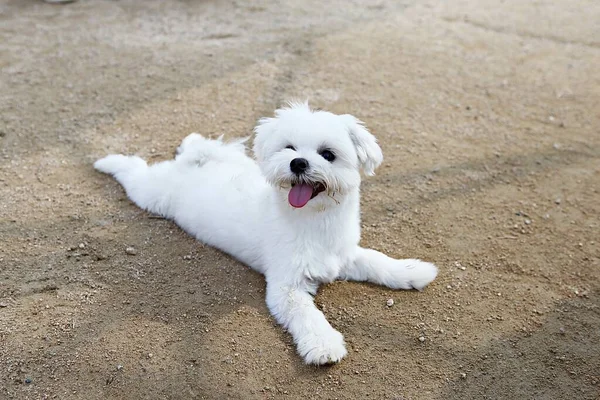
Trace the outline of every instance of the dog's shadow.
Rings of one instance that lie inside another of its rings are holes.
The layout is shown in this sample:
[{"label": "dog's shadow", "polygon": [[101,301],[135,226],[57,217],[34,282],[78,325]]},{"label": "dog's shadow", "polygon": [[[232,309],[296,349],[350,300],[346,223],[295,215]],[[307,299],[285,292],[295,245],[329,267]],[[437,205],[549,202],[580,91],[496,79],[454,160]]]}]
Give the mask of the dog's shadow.
[{"label": "dog's shadow", "polygon": [[[316,366],[306,365],[297,353],[292,337],[277,324],[265,305],[265,282],[263,276],[218,250],[201,244],[171,222],[138,210],[123,197],[119,212],[97,224],[85,238],[87,255],[95,260],[93,270],[99,278],[105,303],[93,307],[79,327],[80,334],[64,347],[75,354],[81,348],[88,362],[74,373],[80,382],[89,382],[90,387],[101,387],[105,396],[116,396],[127,388],[135,387],[140,394],[152,398],[158,395],[179,398],[185,392],[191,398],[259,398],[290,394],[292,390],[304,390],[306,395],[339,387],[350,379],[370,380],[362,374],[374,373],[373,354],[383,359],[393,356],[393,348],[414,348],[408,327],[396,323],[385,314],[367,315],[364,310],[377,308],[377,313],[387,313],[386,299],[393,291],[366,283],[336,282],[322,286],[315,300],[333,326],[345,335],[349,355],[337,365]],[[424,296],[412,291],[393,292],[400,304],[406,298],[405,310],[398,304],[396,312],[408,311],[410,304]],[[82,264],[69,257],[70,270]],[[126,245],[135,248],[135,255],[124,252]]]}]

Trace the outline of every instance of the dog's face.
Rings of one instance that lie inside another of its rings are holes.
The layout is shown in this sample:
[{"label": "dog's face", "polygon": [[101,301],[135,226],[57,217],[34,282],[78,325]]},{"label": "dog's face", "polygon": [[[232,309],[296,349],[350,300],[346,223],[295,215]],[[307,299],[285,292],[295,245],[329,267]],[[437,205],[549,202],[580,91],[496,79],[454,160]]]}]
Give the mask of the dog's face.
[{"label": "dog's face", "polygon": [[363,169],[366,174],[372,175],[375,169],[382,161],[382,153],[375,139],[356,118],[350,115],[337,115],[322,111],[311,111],[307,104],[292,103],[289,108],[277,110],[274,118],[261,119],[255,130],[254,152],[261,169],[268,182],[278,189],[281,194],[286,196],[291,207],[300,208],[306,207],[321,209],[325,206],[331,206],[339,203],[346,194],[358,188],[360,184],[360,170]]}]

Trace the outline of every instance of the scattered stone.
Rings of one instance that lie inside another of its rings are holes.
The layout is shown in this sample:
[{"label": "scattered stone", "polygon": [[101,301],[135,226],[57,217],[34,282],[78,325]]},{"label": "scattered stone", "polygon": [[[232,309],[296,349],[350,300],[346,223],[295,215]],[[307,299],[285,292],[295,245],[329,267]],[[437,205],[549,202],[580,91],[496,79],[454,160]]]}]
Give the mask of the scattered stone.
[{"label": "scattered stone", "polygon": [[425,342],[426,340],[427,339],[423,336],[421,336],[417,339],[421,342]]},{"label": "scattered stone", "polygon": [[562,335],[565,335],[566,333],[565,329],[562,327],[559,329],[559,333]]},{"label": "scattered stone", "polygon": [[148,353],[147,357],[148,355],[148,358],[152,358],[153,357],[153,353]]},{"label": "scattered stone", "polygon": [[527,225],[530,225],[532,221],[528,219],[525,219],[524,223]]},{"label": "scattered stone", "polygon": [[461,379],[466,379],[467,376],[466,373],[461,373],[460,375]]},{"label": "scattered stone", "polygon": [[452,286],[451,285],[447,285],[446,288],[448,289],[452,289]]},{"label": "scattered stone", "polygon": [[191,260],[192,256],[191,258],[191,255],[184,255],[183,258],[185,260]]},{"label": "scattered stone", "polygon": [[8,307],[8,303],[4,302],[0,302],[0,308],[4,308]]},{"label": "scattered stone", "polygon": [[26,377],[28,378],[25,378],[25,384],[30,384],[32,383],[32,379],[30,377]]},{"label": "scattered stone", "polygon": [[122,364],[121,366],[120,364],[116,366],[117,371],[120,371],[124,368]]},{"label": "scattered stone", "polygon": [[386,303],[388,307],[392,307],[394,304],[394,300],[390,298],[391,299],[388,299]]},{"label": "scattered stone", "polygon": [[125,251],[126,251],[127,254],[131,255],[135,255],[137,254],[137,250],[135,248],[131,247],[127,247]]},{"label": "scattered stone", "polygon": [[556,198],[555,200],[555,204],[560,205],[561,203],[561,198]]},{"label": "scattered stone", "polygon": [[561,148],[559,147],[561,147],[559,143],[554,143],[553,146],[554,149],[557,150]]},{"label": "scattered stone", "polygon": [[80,243],[78,247],[81,249],[84,249],[85,248],[85,244],[84,243]]}]

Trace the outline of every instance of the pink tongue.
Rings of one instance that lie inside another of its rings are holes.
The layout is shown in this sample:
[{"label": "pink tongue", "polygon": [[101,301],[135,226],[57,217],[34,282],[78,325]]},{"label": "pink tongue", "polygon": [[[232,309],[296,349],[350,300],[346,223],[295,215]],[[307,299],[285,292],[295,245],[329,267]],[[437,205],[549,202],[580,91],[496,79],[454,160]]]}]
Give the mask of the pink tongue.
[{"label": "pink tongue", "polygon": [[313,193],[313,187],[307,184],[303,183],[301,184],[297,184],[291,188],[288,196],[288,200],[291,205],[296,208],[300,208],[306,205],[311,198]]}]

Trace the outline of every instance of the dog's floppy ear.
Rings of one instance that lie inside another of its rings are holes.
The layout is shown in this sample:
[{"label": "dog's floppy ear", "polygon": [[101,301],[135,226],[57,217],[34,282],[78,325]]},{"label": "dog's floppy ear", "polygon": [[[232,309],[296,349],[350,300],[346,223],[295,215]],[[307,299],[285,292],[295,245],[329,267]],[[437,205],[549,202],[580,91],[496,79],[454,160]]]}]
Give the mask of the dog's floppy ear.
[{"label": "dog's floppy ear", "polygon": [[257,126],[254,129],[255,134],[253,147],[253,151],[256,159],[260,162],[264,160],[265,144],[267,137],[271,135],[275,129],[277,122],[277,118],[261,118],[258,122]]},{"label": "dog's floppy ear", "polygon": [[351,115],[347,114],[340,116],[347,127],[349,135],[356,149],[360,165],[365,173],[368,175],[373,175],[376,168],[380,165],[383,160],[383,155],[375,137],[364,127],[363,122]]}]

